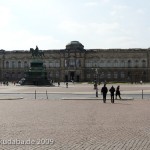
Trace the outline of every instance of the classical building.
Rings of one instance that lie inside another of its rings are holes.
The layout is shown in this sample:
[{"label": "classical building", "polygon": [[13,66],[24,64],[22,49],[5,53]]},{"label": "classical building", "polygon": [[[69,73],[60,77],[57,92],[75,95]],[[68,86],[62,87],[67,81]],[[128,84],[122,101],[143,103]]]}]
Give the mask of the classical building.
[{"label": "classical building", "polygon": [[[76,41],[72,41],[68,44],[67,44],[65,49],[53,50],[44,50],[44,56],[41,58],[44,62],[47,72],[48,78],[55,81],[68,81],[73,80],[77,82],[84,81],[88,82],[97,79],[97,81],[105,81],[128,82],[138,82],[141,80],[145,82],[150,82],[150,48],[144,49],[139,48],[123,49],[84,49],[84,46],[80,42]],[[29,50],[24,50],[10,51],[0,50],[0,80],[17,81],[24,77],[24,72],[30,67],[30,63],[33,59],[31,54]]]}]

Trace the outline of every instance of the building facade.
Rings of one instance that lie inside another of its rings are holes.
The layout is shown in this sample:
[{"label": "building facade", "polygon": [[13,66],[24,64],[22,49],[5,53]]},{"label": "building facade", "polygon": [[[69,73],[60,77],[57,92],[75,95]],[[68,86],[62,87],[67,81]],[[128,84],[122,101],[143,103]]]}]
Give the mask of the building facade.
[{"label": "building facade", "polygon": [[[65,49],[53,50],[44,50],[44,56],[40,59],[42,59],[46,68],[48,77],[50,80],[59,81],[69,81],[73,80],[77,82],[90,82],[96,79],[100,82],[104,81],[125,82],[137,82],[141,81],[148,82],[150,81],[150,48],[144,49],[133,49],[135,48],[129,49],[84,49],[84,46],[80,42],[76,41],[72,41],[68,44],[67,44]],[[10,81],[18,81],[24,77],[24,72],[29,68],[33,58],[29,50],[25,50],[11,51],[0,50],[0,80],[3,81],[5,80]]]}]

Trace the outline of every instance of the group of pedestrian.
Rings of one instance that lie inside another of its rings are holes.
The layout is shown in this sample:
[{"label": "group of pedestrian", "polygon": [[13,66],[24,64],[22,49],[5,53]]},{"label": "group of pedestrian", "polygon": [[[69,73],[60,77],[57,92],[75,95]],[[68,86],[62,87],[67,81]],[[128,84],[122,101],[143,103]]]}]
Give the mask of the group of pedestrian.
[{"label": "group of pedestrian", "polygon": [[[116,96],[115,99],[117,99],[117,95],[121,100],[120,87],[121,86],[117,86],[116,90],[113,85],[109,90],[111,98],[111,103],[114,103],[114,96]],[[103,96],[103,102],[106,103],[106,98],[108,90],[108,87],[107,89],[106,84],[103,84],[105,85],[101,88],[101,92]]]}]

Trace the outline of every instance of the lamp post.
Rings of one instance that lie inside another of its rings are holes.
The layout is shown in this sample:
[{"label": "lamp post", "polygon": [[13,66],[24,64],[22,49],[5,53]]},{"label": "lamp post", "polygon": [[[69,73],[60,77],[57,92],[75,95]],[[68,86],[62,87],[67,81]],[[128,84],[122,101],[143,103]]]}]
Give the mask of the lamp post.
[{"label": "lamp post", "polygon": [[98,69],[96,67],[95,72],[95,85],[96,93],[96,97],[98,97],[98,90],[97,81]]}]

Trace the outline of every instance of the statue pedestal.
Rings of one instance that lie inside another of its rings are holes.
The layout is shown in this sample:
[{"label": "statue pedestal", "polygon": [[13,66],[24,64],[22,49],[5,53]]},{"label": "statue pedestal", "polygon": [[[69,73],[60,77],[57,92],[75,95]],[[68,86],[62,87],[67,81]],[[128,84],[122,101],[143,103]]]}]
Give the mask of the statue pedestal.
[{"label": "statue pedestal", "polygon": [[22,85],[38,85],[36,86],[41,85],[52,85],[48,79],[47,76],[46,68],[43,66],[43,62],[42,60],[38,60],[36,59],[32,61],[30,66],[31,66],[25,73],[25,77],[21,84]]}]

